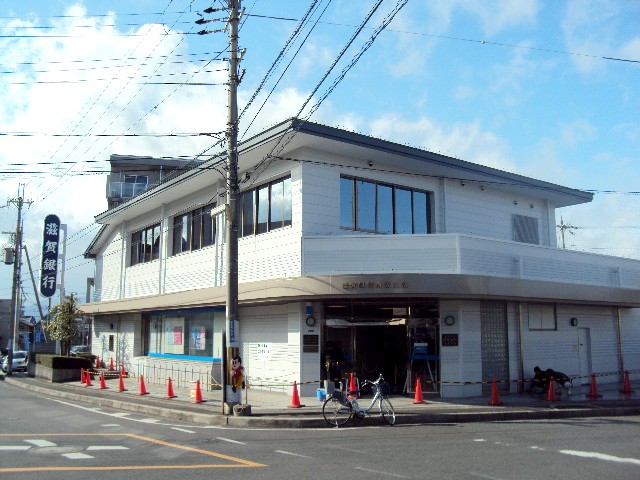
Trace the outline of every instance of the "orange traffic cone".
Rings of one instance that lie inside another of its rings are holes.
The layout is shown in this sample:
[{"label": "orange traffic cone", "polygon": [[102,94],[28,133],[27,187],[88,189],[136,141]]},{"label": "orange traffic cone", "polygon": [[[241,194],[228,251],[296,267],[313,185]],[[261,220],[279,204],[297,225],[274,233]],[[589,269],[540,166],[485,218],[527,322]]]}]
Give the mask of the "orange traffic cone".
[{"label": "orange traffic cone", "polygon": [[195,392],[194,403],[200,403],[204,401],[203,399],[201,390],[200,386],[200,382],[198,379],[196,382]]},{"label": "orange traffic cone", "polygon": [[126,389],[124,385],[124,379],[122,373],[119,377],[119,392],[126,391]]},{"label": "orange traffic cone", "polygon": [[169,376],[168,380],[167,389],[167,394],[165,397],[165,399],[175,398],[176,396],[173,389],[172,382],[171,378]]},{"label": "orange traffic cone", "polygon": [[81,369],[81,384],[85,384],[86,382],[85,373],[84,369]]},{"label": "orange traffic cone", "polygon": [[419,404],[424,403],[423,397],[423,393],[422,391],[420,378],[418,377],[416,381],[416,383],[415,394],[413,403],[415,404]]},{"label": "orange traffic cone", "polygon": [[292,396],[291,405],[288,406],[288,408],[299,408],[304,406],[305,405],[301,405],[298,392],[297,386],[297,382],[295,381],[294,380]]},{"label": "orange traffic cone", "polygon": [[557,398],[555,392],[555,382],[552,376],[549,377],[549,382],[548,387],[547,396],[546,400],[549,401],[553,402],[557,401]]},{"label": "orange traffic cone", "polygon": [[356,398],[359,396],[357,395],[358,391],[354,375],[351,373],[350,375],[348,393],[348,398]]},{"label": "orange traffic cone", "polygon": [[598,398],[603,396],[598,394],[598,393],[596,381],[596,375],[592,374],[591,384],[590,389],[590,393],[586,394],[586,397],[591,398]]},{"label": "orange traffic cone", "polygon": [[93,386],[91,380],[91,372],[88,370],[86,370],[85,373],[86,380],[85,382],[85,386],[88,387]]},{"label": "orange traffic cone", "polygon": [[620,392],[626,394],[635,392],[631,389],[631,387],[628,370],[625,370],[623,386],[623,388]]},{"label": "orange traffic cone", "polygon": [[127,376],[127,372],[126,372],[124,364],[121,364],[121,375],[125,377]]},{"label": "orange traffic cone", "polygon": [[104,373],[101,373],[100,378],[100,389],[105,389],[107,388],[105,380]]},{"label": "orange traffic cone", "polygon": [[147,392],[144,380],[144,378],[141,374],[139,384],[140,382],[140,387],[139,394],[141,395],[145,395],[149,393],[150,392]]},{"label": "orange traffic cone", "polygon": [[491,395],[489,405],[494,406],[500,406],[503,404],[499,397],[498,389],[497,387],[497,383],[495,379],[492,380]]},{"label": "orange traffic cone", "polygon": [[96,357],[95,366],[96,369],[100,369],[101,367],[100,357]]},{"label": "orange traffic cone", "polygon": [[113,371],[115,370],[114,365],[113,358],[110,358],[110,364],[108,369],[109,371]]}]

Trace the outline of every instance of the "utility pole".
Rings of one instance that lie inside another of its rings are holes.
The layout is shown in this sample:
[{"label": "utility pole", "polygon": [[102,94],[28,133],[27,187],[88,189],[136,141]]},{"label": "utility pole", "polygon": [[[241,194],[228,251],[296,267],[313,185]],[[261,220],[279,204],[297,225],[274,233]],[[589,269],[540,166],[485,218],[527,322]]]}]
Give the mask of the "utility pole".
[{"label": "utility pole", "polygon": [[238,198],[239,194],[238,175],[238,152],[237,148],[238,132],[238,120],[237,89],[240,79],[238,71],[239,62],[238,49],[238,31],[241,0],[228,0],[229,16],[228,24],[229,32],[229,48],[228,97],[227,150],[227,187],[226,216],[227,220],[226,239],[226,262],[227,266],[226,279],[227,287],[226,310],[226,325],[227,347],[225,352],[227,369],[225,387],[225,394],[227,413],[236,404],[241,404],[241,391],[234,386],[232,367],[234,364],[233,359],[239,357],[239,347],[238,292]]},{"label": "utility pole", "polygon": [[8,367],[7,375],[12,375],[12,367],[13,353],[16,349],[17,345],[17,337],[19,333],[19,318],[20,314],[19,301],[20,290],[21,268],[22,238],[22,208],[25,203],[30,204],[32,201],[25,201],[18,192],[18,197],[13,199],[8,200],[7,204],[13,204],[17,206],[18,210],[16,230],[14,237],[14,255],[13,274],[10,321],[10,334],[7,359]]},{"label": "utility pole", "polygon": [[563,219],[561,216],[561,220],[559,225],[557,225],[561,232],[562,248],[566,250],[565,239],[565,230],[567,230],[570,234],[574,234],[572,230],[576,230],[574,229],[578,228],[571,225],[563,223]]},{"label": "utility pole", "polygon": [[[226,133],[227,146],[225,215],[226,219],[225,246],[226,282],[227,289],[226,304],[226,337],[223,367],[223,413],[230,414],[234,406],[241,403],[241,392],[238,387],[241,380],[245,387],[239,353],[240,339],[238,312],[238,236],[239,226],[238,203],[239,193],[238,170],[238,121],[237,88],[244,72],[239,73],[239,64],[242,56],[238,49],[238,38],[241,0],[227,0],[227,7],[218,8],[210,7],[202,11],[208,14],[228,10],[227,24],[224,31],[229,31],[228,88],[228,117]],[[196,21],[196,24],[203,25],[216,20],[207,19],[203,17]],[[196,33],[202,35],[220,32],[224,30],[202,30]],[[245,414],[250,413],[250,406],[243,408]]]}]

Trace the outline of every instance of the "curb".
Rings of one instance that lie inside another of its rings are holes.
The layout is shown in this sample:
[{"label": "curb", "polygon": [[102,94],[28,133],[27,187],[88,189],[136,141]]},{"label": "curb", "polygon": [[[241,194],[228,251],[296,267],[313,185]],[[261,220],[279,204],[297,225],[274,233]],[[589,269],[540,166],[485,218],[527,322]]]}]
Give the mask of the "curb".
[{"label": "curb", "polygon": [[[146,403],[116,399],[105,396],[95,396],[49,388],[13,380],[9,377],[3,377],[10,384],[48,397],[63,398],[84,403],[153,416],[176,421],[215,426],[226,426],[240,428],[329,428],[323,418],[321,412],[309,412],[303,416],[297,416],[278,414],[255,414],[251,416],[230,416],[212,412],[206,413],[196,412],[186,409],[181,410],[164,404],[160,406]],[[542,408],[508,407],[500,411],[484,411],[409,413],[396,412],[396,425],[459,423],[499,422],[503,421],[583,418],[609,416],[627,416],[640,415],[640,406],[624,406],[594,404],[559,408],[549,405]],[[374,416],[362,419],[346,428],[383,424],[382,419]]]}]

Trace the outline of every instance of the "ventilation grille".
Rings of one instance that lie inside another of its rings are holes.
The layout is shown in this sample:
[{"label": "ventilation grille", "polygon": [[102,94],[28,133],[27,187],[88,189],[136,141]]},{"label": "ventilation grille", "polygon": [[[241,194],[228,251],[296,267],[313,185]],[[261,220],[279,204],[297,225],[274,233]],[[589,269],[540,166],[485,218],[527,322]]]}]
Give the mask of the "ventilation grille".
[{"label": "ventilation grille", "polygon": [[531,217],[514,214],[512,217],[513,229],[513,240],[516,242],[539,245],[538,219],[534,217]]}]

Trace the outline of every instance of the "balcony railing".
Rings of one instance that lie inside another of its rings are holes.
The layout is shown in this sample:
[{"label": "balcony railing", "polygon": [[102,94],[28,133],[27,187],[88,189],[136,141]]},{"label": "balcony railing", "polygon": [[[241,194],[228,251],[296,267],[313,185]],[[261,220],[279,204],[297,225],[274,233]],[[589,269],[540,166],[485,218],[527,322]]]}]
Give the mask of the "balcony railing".
[{"label": "balcony railing", "polygon": [[107,183],[107,197],[111,199],[130,199],[146,191],[154,185],[147,183],[112,182]]},{"label": "balcony railing", "polygon": [[369,235],[304,238],[302,276],[399,273],[422,273],[475,275],[624,288],[640,288],[640,260],[636,260],[471,236],[452,234],[435,234],[431,235]]}]

